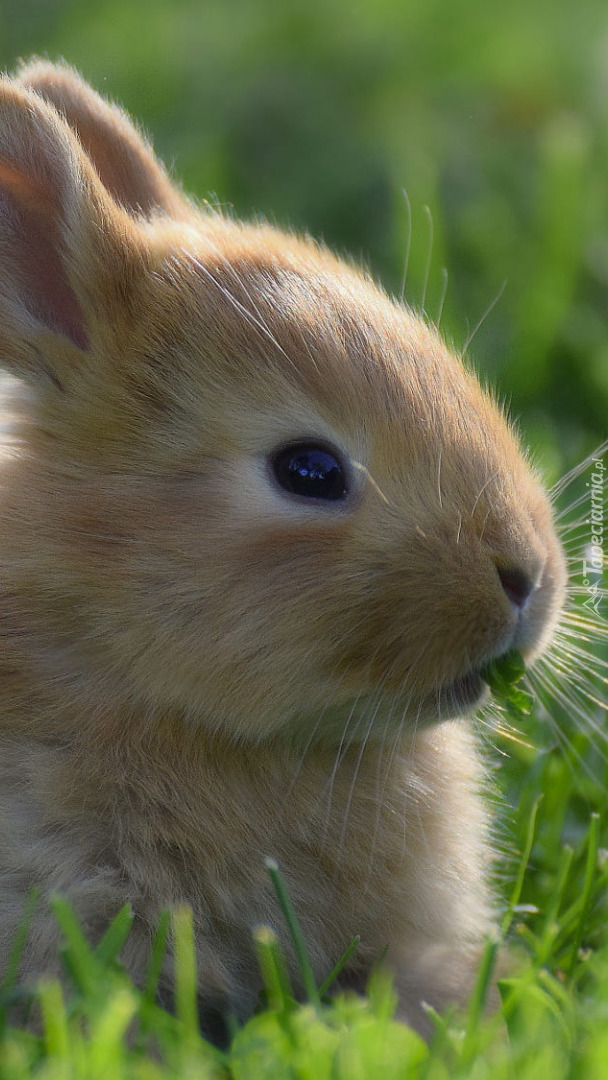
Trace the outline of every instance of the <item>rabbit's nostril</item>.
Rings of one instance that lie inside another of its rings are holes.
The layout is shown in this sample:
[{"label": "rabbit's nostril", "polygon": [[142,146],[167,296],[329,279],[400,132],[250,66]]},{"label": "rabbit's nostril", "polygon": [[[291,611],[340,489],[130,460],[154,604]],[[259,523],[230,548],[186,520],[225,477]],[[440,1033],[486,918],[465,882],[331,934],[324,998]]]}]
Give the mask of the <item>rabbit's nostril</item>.
[{"label": "rabbit's nostril", "polygon": [[534,583],[528,575],[520,569],[515,567],[503,567],[497,565],[497,572],[504,591],[511,603],[518,608],[523,609],[527,602],[535,587]]}]

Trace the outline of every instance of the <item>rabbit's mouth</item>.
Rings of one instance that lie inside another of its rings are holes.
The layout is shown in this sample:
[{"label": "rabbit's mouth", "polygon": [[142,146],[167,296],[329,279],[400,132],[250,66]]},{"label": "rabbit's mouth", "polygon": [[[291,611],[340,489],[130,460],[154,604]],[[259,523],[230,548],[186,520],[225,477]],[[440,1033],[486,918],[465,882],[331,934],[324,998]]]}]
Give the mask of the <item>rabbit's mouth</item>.
[{"label": "rabbit's mouth", "polygon": [[481,703],[488,689],[479,671],[473,670],[464,675],[441,687],[438,694],[438,700],[439,710],[442,717],[455,717],[464,711],[468,713],[474,711]]}]

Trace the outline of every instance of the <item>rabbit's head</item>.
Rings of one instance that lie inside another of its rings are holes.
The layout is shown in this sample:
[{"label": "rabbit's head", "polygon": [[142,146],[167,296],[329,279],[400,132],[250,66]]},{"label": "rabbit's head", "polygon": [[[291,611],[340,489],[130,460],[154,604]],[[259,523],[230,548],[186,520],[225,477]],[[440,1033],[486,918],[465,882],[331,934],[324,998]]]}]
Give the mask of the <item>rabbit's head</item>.
[{"label": "rabbit's head", "polygon": [[397,724],[405,731],[472,710],[484,690],[480,671],[489,660],[514,647],[530,660],[546,643],[562,600],[564,565],[546,496],[499,407],[424,321],[383,294],[368,278],[314,243],[264,226],[241,225],[182,196],[124,114],[101,100],[68,69],[36,64],[0,87],[0,362],[24,384],[15,450],[4,477],[7,586],[25,599],[37,666],[75,693],[87,686],[111,708],[126,705],[150,719],[170,715],[241,740],[258,740],[276,733],[308,739],[359,739]]}]

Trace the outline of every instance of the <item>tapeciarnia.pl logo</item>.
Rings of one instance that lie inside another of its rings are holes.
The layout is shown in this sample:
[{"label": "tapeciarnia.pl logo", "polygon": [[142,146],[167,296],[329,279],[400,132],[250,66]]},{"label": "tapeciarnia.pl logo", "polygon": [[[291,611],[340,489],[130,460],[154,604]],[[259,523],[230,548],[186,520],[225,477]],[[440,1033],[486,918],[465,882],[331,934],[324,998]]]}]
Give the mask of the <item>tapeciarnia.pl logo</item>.
[{"label": "tapeciarnia.pl logo", "polygon": [[602,587],[603,573],[606,561],[605,548],[605,524],[604,493],[606,482],[606,469],[603,459],[592,459],[593,472],[586,486],[590,491],[590,513],[584,524],[589,526],[590,532],[583,562],[583,584],[589,594],[583,604],[606,622],[606,616],[599,610],[604,596]]}]

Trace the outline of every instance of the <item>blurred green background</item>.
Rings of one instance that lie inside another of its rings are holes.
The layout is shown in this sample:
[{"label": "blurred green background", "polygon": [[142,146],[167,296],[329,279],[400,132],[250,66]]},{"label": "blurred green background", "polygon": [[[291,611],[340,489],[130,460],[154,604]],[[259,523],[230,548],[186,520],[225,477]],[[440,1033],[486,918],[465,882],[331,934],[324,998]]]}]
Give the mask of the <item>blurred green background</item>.
[{"label": "blurred green background", "polygon": [[[100,90],[124,104],[152,136],[157,149],[189,191],[232,207],[239,216],[263,215],[279,223],[308,231],[366,264],[389,291],[401,292],[406,252],[410,248],[405,298],[435,319],[440,309],[445,267],[449,275],[440,328],[461,349],[486,312],[469,350],[473,361],[506,399],[552,478],[589,451],[608,433],[608,10],[605,0],[510,0],[507,6],[476,0],[180,0],[5,0],[0,16],[0,49],[3,68],[33,53],[69,59]],[[404,189],[411,205],[411,228]]]}]

